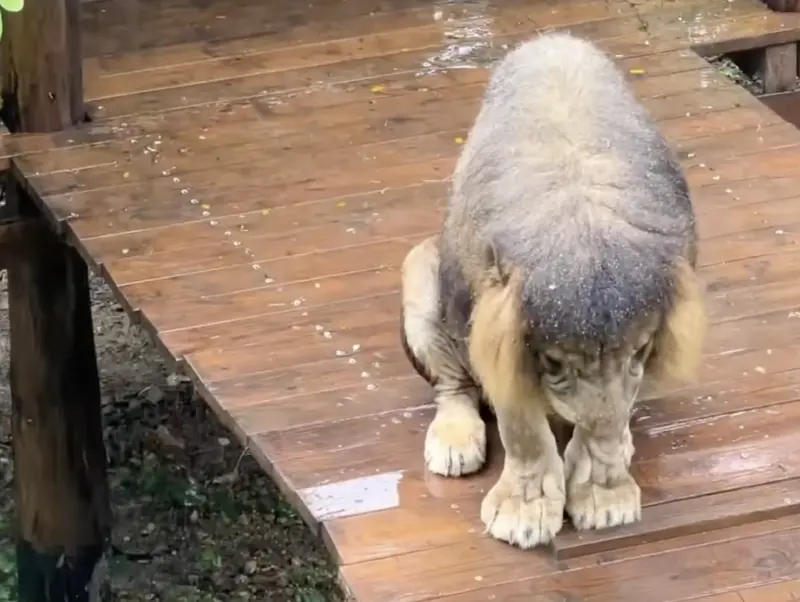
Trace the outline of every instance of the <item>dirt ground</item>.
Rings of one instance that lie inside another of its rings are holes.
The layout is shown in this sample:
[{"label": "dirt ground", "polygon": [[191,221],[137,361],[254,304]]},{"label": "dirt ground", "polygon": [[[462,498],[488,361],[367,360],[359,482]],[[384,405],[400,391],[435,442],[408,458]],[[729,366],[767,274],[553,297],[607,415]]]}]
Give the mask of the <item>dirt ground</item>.
[{"label": "dirt ground", "polygon": [[[93,306],[104,409],[105,433],[110,465],[109,475],[115,518],[113,541],[116,551],[111,559],[114,599],[123,602],[203,602],[224,601],[305,602],[340,601],[333,566],[320,541],[315,538],[252,459],[193,394],[190,384],[170,374],[144,333],[132,326],[101,280],[92,279]],[[0,602],[15,600],[13,592],[14,556],[12,528],[13,506],[12,473],[9,422],[10,404],[7,371],[8,325],[5,273],[0,273],[0,355],[4,358],[0,386]]]}]

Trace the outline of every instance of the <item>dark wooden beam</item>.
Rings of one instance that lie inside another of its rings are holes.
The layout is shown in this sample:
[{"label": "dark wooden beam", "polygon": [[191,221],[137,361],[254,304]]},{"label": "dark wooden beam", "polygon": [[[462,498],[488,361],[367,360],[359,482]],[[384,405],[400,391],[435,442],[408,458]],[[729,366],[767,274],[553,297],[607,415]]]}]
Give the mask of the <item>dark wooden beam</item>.
[{"label": "dark wooden beam", "polygon": [[[24,241],[16,241],[10,253],[8,281],[11,340],[10,382],[13,407],[12,432],[19,542],[17,550],[19,602],[94,602],[105,587],[106,548],[110,532],[109,498],[105,478],[106,458],[101,425],[101,409],[86,265],[74,249],[59,240],[45,222],[24,225]],[[24,194],[18,186],[14,193]]]},{"label": "dark wooden beam", "polygon": [[[106,598],[106,572],[111,519],[102,428],[99,383],[94,344],[87,267],[74,248],[66,244],[42,221],[9,226],[0,249],[8,270],[9,315],[11,331],[10,380],[13,409],[12,428],[18,536],[18,601],[23,602],[94,602]],[[3,15],[5,29],[0,46],[0,78],[4,105],[0,116],[13,133],[54,132],[84,121],[78,0],[28,0],[21,13]],[[25,217],[36,219],[31,191],[10,177],[7,186],[8,202]]]},{"label": "dark wooden beam", "polygon": [[763,84],[764,93],[768,94],[792,90],[796,87],[798,70],[798,43],[789,43],[780,45],[767,47],[760,51],[756,68],[756,74]]},{"label": "dark wooden beam", "polygon": [[800,0],[763,0],[768,7],[777,12],[800,12]]}]

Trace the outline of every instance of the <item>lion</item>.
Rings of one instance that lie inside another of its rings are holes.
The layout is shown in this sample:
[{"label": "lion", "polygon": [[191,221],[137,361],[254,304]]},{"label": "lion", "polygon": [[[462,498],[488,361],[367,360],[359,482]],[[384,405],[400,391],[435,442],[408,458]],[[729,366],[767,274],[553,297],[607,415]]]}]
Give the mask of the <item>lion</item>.
[{"label": "lion", "polygon": [[[703,287],[696,273],[697,233],[688,186],[674,154],[612,60],[590,42],[565,34],[547,34],[528,41],[506,55],[493,70],[479,111],[455,167],[443,230],[411,249],[402,265],[402,343],[413,366],[433,386],[436,411],[425,438],[424,459],[430,472],[453,477],[480,471],[486,460],[486,427],[479,411],[484,400],[494,411],[505,456],[501,476],[482,501],[480,515],[490,536],[525,549],[549,543],[562,527],[565,510],[577,530],[598,529],[637,522],[641,517],[641,491],[630,470],[634,449],[629,421],[640,386],[669,379],[693,380],[700,362],[706,327]],[[575,426],[561,458],[548,417],[557,417]]]}]

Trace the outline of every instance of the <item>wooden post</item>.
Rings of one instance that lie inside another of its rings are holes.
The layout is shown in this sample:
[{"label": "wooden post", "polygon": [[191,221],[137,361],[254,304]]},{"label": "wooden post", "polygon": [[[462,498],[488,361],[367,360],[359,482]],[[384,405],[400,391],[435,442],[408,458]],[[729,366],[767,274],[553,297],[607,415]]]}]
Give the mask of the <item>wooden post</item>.
[{"label": "wooden post", "polygon": [[798,71],[798,43],[789,43],[781,45],[766,47],[760,53],[756,71],[763,83],[764,93],[768,94],[792,90],[796,87]]},{"label": "wooden post", "polygon": [[85,120],[86,114],[83,98],[83,89],[80,26],[80,0],[28,0],[20,13],[3,13],[3,35],[0,41],[0,73],[2,77],[2,118],[11,132],[55,132]]},{"label": "wooden post", "polygon": [[[10,380],[13,409],[12,428],[18,532],[18,601],[23,602],[95,602],[106,597],[106,558],[111,520],[102,429],[99,383],[94,345],[87,266],[77,253],[40,220],[29,226],[7,256],[11,339]],[[22,12],[3,15],[5,29],[0,47],[3,107],[2,116],[10,132],[53,132],[73,125],[84,118],[78,14],[80,0],[28,0]],[[27,213],[34,213],[32,200],[19,182],[9,181],[6,192],[12,196],[9,203]]]}]

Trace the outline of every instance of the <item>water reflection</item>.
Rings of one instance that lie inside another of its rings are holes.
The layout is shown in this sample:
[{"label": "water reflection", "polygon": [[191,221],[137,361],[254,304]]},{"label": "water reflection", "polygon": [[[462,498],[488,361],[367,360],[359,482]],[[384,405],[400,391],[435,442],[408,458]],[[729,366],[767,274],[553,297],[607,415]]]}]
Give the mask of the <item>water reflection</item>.
[{"label": "water reflection", "polygon": [[422,65],[423,69],[419,75],[429,74],[445,70],[459,68],[477,68],[486,67],[506,52],[506,46],[494,48],[492,25],[494,17],[490,16],[490,4],[484,0],[447,0],[433,3],[433,20],[442,25],[443,39],[443,47],[425,60]]},{"label": "water reflection", "polygon": [[399,484],[403,476],[403,470],[371,475],[305,489],[300,491],[300,495],[311,514],[319,520],[324,520],[395,508],[400,504]]}]

